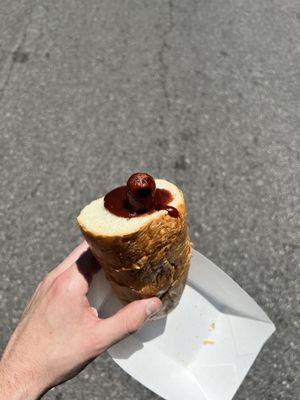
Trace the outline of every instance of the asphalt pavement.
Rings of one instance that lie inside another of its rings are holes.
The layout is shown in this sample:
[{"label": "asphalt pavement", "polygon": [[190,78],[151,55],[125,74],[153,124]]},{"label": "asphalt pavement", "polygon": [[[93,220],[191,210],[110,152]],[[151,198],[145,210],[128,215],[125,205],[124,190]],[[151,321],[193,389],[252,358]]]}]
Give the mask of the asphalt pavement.
[{"label": "asphalt pavement", "polygon": [[[143,170],[174,182],[183,189],[188,205],[191,235],[195,247],[222,268],[254,298],[275,323],[277,330],[263,349],[236,396],[235,400],[297,400],[300,392],[300,306],[300,35],[300,2],[295,0],[227,0],[175,0],[129,1],[115,0],[66,1],[0,0],[0,273],[0,347],[4,346],[36,284],[54,266],[80,241],[80,233],[76,225],[76,215],[86,203],[125,181],[132,172]],[[49,392],[44,399],[100,400],[153,400],[159,398],[123,372],[106,354],[86,368],[78,377]]]}]

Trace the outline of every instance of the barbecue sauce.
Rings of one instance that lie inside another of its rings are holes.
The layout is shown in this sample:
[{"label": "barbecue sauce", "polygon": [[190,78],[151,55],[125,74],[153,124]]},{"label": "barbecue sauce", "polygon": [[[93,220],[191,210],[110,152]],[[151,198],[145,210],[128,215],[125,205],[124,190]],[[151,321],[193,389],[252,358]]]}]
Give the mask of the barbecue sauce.
[{"label": "barbecue sauce", "polygon": [[137,217],[146,214],[150,214],[156,211],[165,210],[167,211],[169,216],[176,218],[180,217],[177,209],[168,205],[173,199],[172,195],[168,190],[156,188],[154,179],[149,175],[145,173],[135,173],[128,179],[127,186],[121,186],[114,189],[105,196],[104,201],[104,206],[113,214],[120,217],[129,218]]}]

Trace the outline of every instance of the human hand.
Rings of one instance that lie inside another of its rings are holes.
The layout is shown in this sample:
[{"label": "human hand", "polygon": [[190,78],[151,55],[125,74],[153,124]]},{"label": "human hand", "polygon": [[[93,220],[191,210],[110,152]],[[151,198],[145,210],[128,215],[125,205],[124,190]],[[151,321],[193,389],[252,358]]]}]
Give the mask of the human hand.
[{"label": "human hand", "polygon": [[131,333],[139,329],[148,317],[160,309],[161,303],[158,298],[154,298],[136,301],[124,307],[113,316],[105,319],[98,318],[97,311],[91,307],[86,296],[92,276],[100,267],[89,250],[87,245],[84,241],[58,266],[50,272],[38,286],[8,344],[0,361],[0,400],[35,400],[52,387],[73,377],[91,361],[113,344]]}]

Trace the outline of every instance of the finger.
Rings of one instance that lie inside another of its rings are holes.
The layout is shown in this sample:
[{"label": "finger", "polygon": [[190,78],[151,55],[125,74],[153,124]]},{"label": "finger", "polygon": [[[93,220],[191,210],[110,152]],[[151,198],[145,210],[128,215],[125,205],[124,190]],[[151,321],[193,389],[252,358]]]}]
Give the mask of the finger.
[{"label": "finger", "polygon": [[74,248],[68,256],[64,259],[60,265],[65,265],[69,266],[73,264],[80,256],[83,253],[90,247],[84,239],[78,246]]},{"label": "finger", "polygon": [[135,301],[124,307],[113,316],[109,318],[99,321],[99,336],[102,347],[107,348],[118,341],[141,328],[144,322],[152,315],[158,312],[162,305],[161,301],[158,298],[154,297],[153,298]]},{"label": "finger", "polygon": [[47,290],[52,284],[59,275],[61,274],[79,259],[85,252],[89,250],[89,249],[88,245],[86,241],[84,241],[74,249],[66,258],[66,259],[55,268],[48,273],[45,278],[43,284],[43,290]]},{"label": "finger", "polygon": [[80,294],[86,295],[88,291],[93,275],[98,272],[100,267],[97,261],[94,257],[89,249],[81,254],[77,261],[59,275],[56,280],[57,284],[65,286],[66,289],[72,293],[75,293],[77,297]]},{"label": "finger", "polygon": [[59,275],[63,272],[78,260],[80,257],[89,247],[86,241],[85,240],[79,244],[61,263],[48,274],[48,277],[51,277],[52,281]]},{"label": "finger", "polygon": [[90,311],[97,317],[98,317],[98,312],[96,308],[94,307],[90,307]]},{"label": "finger", "polygon": [[89,248],[84,252],[82,253],[75,263],[77,266],[78,271],[84,276],[88,283],[89,284],[91,283],[93,275],[97,273],[100,269],[100,265],[96,259],[93,255],[90,249]]}]

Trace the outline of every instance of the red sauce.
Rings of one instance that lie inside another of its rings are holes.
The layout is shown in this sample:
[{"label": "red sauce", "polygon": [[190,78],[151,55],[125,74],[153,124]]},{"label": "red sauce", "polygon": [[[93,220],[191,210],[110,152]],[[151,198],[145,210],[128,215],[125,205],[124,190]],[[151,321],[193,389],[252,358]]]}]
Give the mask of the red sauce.
[{"label": "red sauce", "polygon": [[179,213],[177,209],[173,207],[168,205],[173,199],[172,194],[168,190],[162,189],[156,189],[155,191],[153,200],[150,206],[145,210],[133,210],[130,206],[127,195],[128,195],[128,186],[122,186],[113,190],[106,195],[104,199],[104,205],[111,213],[120,217],[129,218],[137,217],[143,215],[147,213],[149,214],[161,210],[166,210],[171,217],[177,218],[179,217]]},{"label": "red sauce", "polygon": [[127,204],[129,208],[133,211],[139,212],[151,209],[153,203],[156,190],[156,186],[155,181],[152,176],[146,173],[136,173],[131,175],[127,182]]}]

